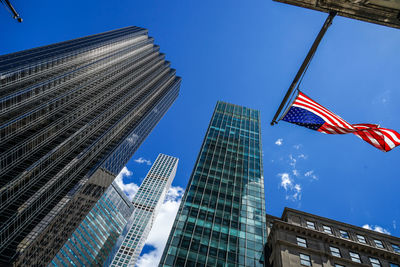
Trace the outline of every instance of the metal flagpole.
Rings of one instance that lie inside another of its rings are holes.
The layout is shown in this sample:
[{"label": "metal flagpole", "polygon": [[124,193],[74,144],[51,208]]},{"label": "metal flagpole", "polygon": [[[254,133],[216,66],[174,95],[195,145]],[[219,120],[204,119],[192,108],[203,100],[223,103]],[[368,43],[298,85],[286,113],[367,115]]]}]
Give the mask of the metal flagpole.
[{"label": "metal flagpole", "polygon": [[325,22],[315,40],[307,55],[302,64],[296,75],[287,92],[271,122],[271,126],[277,123],[277,119],[283,108],[288,100],[300,78],[304,72],[307,66],[310,62],[318,47],[318,46],[330,25],[331,25],[334,17],[335,17],[336,13],[337,12],[330,12]]}]

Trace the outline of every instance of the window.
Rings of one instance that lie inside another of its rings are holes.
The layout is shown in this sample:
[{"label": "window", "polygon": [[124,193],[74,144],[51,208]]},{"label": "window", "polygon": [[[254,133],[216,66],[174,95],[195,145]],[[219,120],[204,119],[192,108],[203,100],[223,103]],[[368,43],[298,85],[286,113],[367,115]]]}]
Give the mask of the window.
[{"label": "window", "polygon": [[366,244],[366,240],[364,236],[360,235],[357,234],[357,238],[360,243],[362,243]]},{"label": "window", "polygon": [[307,221],[306,224],[307,224],[307,228],[310,228],[315,230],[316,228],[315,227],[315,223],[313,222]]},{"label": "window", "polygon": [[399,253],[400,253],[400,246],[399,245],[391,244],[392,248],[393,248],[394,252]]},{"label": "window", "polygon": [[349,252],[351,260],[355,262],[361,263],[360,256],[358,253],[350,252]]},{"label": "window", "polygon": [[307,266],[311,266],[311,261],[310,256],[303,254],[300,253],[300,261],[301,265]]},{"label": "window", "polygon": [[369,259],[371,263],[372,266],[375,267],[381,267],[381,264],[379,260],[375,258],[371,258],[371,256]]},{"label": "window", "polygon": [[306,239],[299,237],[297,237],[297,245],[302,246],[300,247],[305,247],[306,249],[307,245]]},{"label": "window", "polygon": [[343,265],[335,263],[334,266],[337,267],[346,267]]},{"label": "window", "polygon": [[380,248],[384,248],[382,241],[378,240],[374,240],[374,242],[376,246],[376,247]]},{"label": "window", "polygon": [[400,267],[398,264],[390,263],[389,262],[390,267]]},{"label": "window", "polygon": [[340,231],[340,236],[343,238],[349,239],[349,236],[347,231],[341,230]]},{"label": "window", "polygon": [[335,247],[330,246],[330,249],[332,256],[339,257],[341,257],[341,254],[339,249]]},{"label": "window", "polygon": [[325,233],[332,234],[332,230],[331,227],[323,225],[323,230]]}]

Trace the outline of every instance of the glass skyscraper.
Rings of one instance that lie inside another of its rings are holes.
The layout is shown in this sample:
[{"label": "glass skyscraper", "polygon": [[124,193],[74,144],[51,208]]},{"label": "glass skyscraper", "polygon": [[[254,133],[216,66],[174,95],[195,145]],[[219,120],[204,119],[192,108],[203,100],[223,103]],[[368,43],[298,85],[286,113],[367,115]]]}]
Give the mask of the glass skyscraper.
[{"label": "glass skyscraper", "polygon": [[0,56],[0,248],[0,265],[46,266],[50,262],[86,216],[142,142],[176,99],[179,91],[180,79],[149,36],[147,30],[134,26],[10,54]]},{"label": "glass skyscraper", "polygon": [[259,262],[261,257],[266,236],[265,232],[265,211],[260,119],[259,111],[218,101],[189,182],[160,262],[160,266],[263,266]]},{"label": "glass skyscraper", "polygon": [[113,247],[116,241],[122,232],[133,210],[133,205],[127,197],[125,193],[121,191],[117,184],[113,182],[72,235],[56,255],[49,266],[102,266]]},{"label": "glass skyscraper", "polygon": [[176,174],[178,162],[178,158],[162,154],[159,154],[153,165],[143,181],[138,191],[132,201],[134,208],[133,213],[121,236],[118,240],[105,266],[121,267],[134,266],[140,254],[149,233],[152,227],[154,220],[161,205],[164,201],[165,197]]}]

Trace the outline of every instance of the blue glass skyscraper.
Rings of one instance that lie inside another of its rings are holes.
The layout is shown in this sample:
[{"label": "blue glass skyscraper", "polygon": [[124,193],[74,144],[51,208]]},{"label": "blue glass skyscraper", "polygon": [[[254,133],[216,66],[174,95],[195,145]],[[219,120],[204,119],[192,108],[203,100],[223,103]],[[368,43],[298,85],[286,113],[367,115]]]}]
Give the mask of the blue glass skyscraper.
[{"label": "blue glass skyscraper", "polygon": [[113,182],[85,218],[79,226],[53,259],[50,266],[99,266],[103,265],[107,257],[111,251],[116,241],[121,233],[133,211],[133,205],[127,197],[121,190],[115,182]]},{"label": "blue glass skyscraper", "polygon": [[263,249],[263,245],[266,239],[265,228],[265,212],[260,121],[260,111],[218,101],[195,165],[160,262],[160,266],[263,266],[259,262]]}]

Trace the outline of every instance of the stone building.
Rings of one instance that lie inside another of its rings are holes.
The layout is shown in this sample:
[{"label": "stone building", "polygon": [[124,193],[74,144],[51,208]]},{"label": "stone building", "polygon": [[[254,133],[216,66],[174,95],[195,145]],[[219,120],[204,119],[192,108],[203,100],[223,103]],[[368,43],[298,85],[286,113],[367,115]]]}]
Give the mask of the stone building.
[{"label": "stone building", "polygon": [[359,267],[363,266],[384,267],[400,267],[400,238],[337,221],[289,208],[285,208],[281,218],[266,214],[267,230],[268,237],[264,253],[265,257],[264,266],[271,267],[315,266],[316,267]]}]

